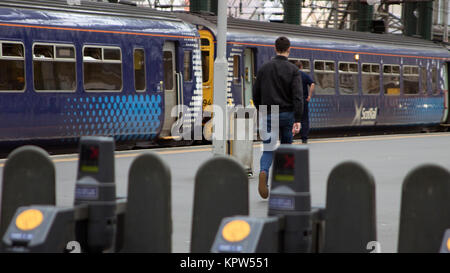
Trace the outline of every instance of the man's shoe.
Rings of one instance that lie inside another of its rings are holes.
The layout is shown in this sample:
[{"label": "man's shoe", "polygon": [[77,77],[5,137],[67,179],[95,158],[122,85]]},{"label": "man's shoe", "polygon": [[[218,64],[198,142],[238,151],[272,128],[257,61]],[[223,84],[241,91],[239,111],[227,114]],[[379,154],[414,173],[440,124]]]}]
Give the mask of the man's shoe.
[{"label": "man's shoe", "polygon": [[307,144],[308,143],[307,139],[303,139],[302,142],[303,144]]},{"label": "man's shoe", "polygon": [[268,196],[267,176],[267,173],[263,171],[259,173],[259,184],[258,189],[260,196],[264,199],[266,199]]}]

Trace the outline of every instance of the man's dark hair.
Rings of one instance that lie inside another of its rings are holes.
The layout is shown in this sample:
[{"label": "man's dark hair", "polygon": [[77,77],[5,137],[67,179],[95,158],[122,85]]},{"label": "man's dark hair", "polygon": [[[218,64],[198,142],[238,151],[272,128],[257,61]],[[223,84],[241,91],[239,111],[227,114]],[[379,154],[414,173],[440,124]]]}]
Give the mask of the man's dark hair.
[{"label": "man's dark hair", "polygon": [[300,60],[296,60],[294,64],[300,69],[303,69],[303,65],[301,61]]},{"label": "man's dark hair", "polygon": [[290,47],[290,42],[288,38],[282,36],[282,37],[277,38],[277,40],[275,42],[275,47],[277,52],[282,53],[286,52]]}]

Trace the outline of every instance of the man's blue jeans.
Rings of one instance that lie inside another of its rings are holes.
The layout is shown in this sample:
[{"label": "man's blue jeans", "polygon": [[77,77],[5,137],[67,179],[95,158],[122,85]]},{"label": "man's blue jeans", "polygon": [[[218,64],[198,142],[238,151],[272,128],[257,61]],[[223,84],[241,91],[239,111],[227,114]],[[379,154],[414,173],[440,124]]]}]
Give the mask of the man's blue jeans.
[{"label": "man's blue jeans", "polygon": [[[273,152],[276,148],[276,143],[279,137],[281,144],[291,144],[293,140],[293,136],[292,132],[294,120],[294,112],[282,112],[278,114],[267,115],[267,117],[263,117],[259,120],[264,124],[265,122],[266,126],[268,135],[262,136],[263,140],[263,153],[260,160],[260,172],[265,171],[268,177],[270,168],[272,164],[273,156]],[[273,119],[276,127],[272,131],[271,125]],[[276,119],[278,119],[278,126],[276,126]],[[265,138],[270,137],[267,139]]]}]

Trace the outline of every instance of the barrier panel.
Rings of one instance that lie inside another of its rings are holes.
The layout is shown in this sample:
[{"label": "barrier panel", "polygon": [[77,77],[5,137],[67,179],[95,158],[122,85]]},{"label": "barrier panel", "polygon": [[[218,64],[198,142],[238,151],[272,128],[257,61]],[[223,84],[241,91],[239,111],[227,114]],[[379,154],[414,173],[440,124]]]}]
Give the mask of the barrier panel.
[{"label": "barrier panel", "polygon": [[234,158],[221,156],[212,158],[203,164],[196,173],[195,182],[193,212],[191,238],[191,252],[196,253],[202,252],[205,253],[210,251],[216,234],[220,224],[223,218],[238,215],[248,215],[249,211],[248,178],[247,174],[243,167]]},{"label": "barrier panel", "polygon": [[309,173],[309,148],[304,146],[280,145],[278,149],[274,152],[274,163],[272,175],[271,191],[269,199],[269,203],[268,216],[278,216],[282,218],[281,227],[280,251],[290,253],[306,253],[311,251],[312,237],[312,226],[311,203]]},{"label": "barrier panel", "polygon": [[223,219],[215,238],[211,252],[275,252],[298,253],[307,253],[311,251],[312,239],[312,222],[311,201],[309,189],[309,151],[307,147],[288,145],[281,145],[274,153],[274,163],[272,179],[272,190],[270,195],[268,217],[262,218],[239,216]]},{"label": "barrier panel", "polygon": [[35,205],[56,205],[56,199],[55,168],[47,152],[40,148],[35,146],[24,146],[14,150],[8,157],[4,167],[1,193],[0,238],[4,235],[17,209],[22,206]]},{"label": "barrier panel", "polygon": [[129,170],[127,211],[125,216],[124,235],[124,247],[123,252],[138,252],[167,253],[171,252],[172,219],[171,214],[171,175],[169,167],[163,161],[159,155],[151,153],[141,155],[134,160]]},{"label": "barrier panel", "polygon": [[411,171],[406,177],[403,183],[402,192],[400,223],[399,233],[398,253],[412,252],[431,253],[436,253],[440,250],[443,235],[446,229],[450,227],[450,208],[449,204],[450,190],[450,173],[444,168],[434,165],[422,165]]},{"label": "barrier panel", "polygon": [[362,253],[367,252],[367,244],[372,241],[376,241],[376,211],[375,184],[373,176],[360,164],[353,162],[345,162],[336,166],[331,172],[328,179],[327,188],[325,219],[325,239],[324,252]]}]

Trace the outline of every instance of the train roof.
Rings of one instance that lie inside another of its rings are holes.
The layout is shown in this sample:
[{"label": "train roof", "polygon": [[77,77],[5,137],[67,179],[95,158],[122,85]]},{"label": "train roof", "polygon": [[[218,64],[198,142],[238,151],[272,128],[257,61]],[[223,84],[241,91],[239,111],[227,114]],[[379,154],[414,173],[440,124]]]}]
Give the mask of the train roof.
[{"label": "train roof", "polygon": [[[69,13],[102,16],[109,16],[142,19],[161,20],[166,21],[181,22],[183,21],[170,12],[159,11],[154,9],[145,7],[145,8],[134,6],[114,3],[104,2],[56,0],[0,0],[0,7],[19,8],[23,9],[40,10]],[[69,4],[68,2],[74,3],[78,2],[81,4]]]},{"label": "train roof", "polygon": [[[400,35],[388,34],[381,34],[344,30],[328,29],[313,27],[308,27],[290,24],[276,23],[266,22],[228,17],[227,21],[227,25],[230,30],[257,32],[263,32],[267,34],[293,36],[297,36],[311,38],[342,40],[343,38],[347,41],[370,43],[376,43],[399,46],[416,47],[425,47],[429,49],[443,49],[442,45],[427,40]],[[179,13],[178,17],[190,23],[198,25],[203,25],[209,28],[216,33],[217,17],[206,13],[197,13],[193,14],[183,13]]]}]

